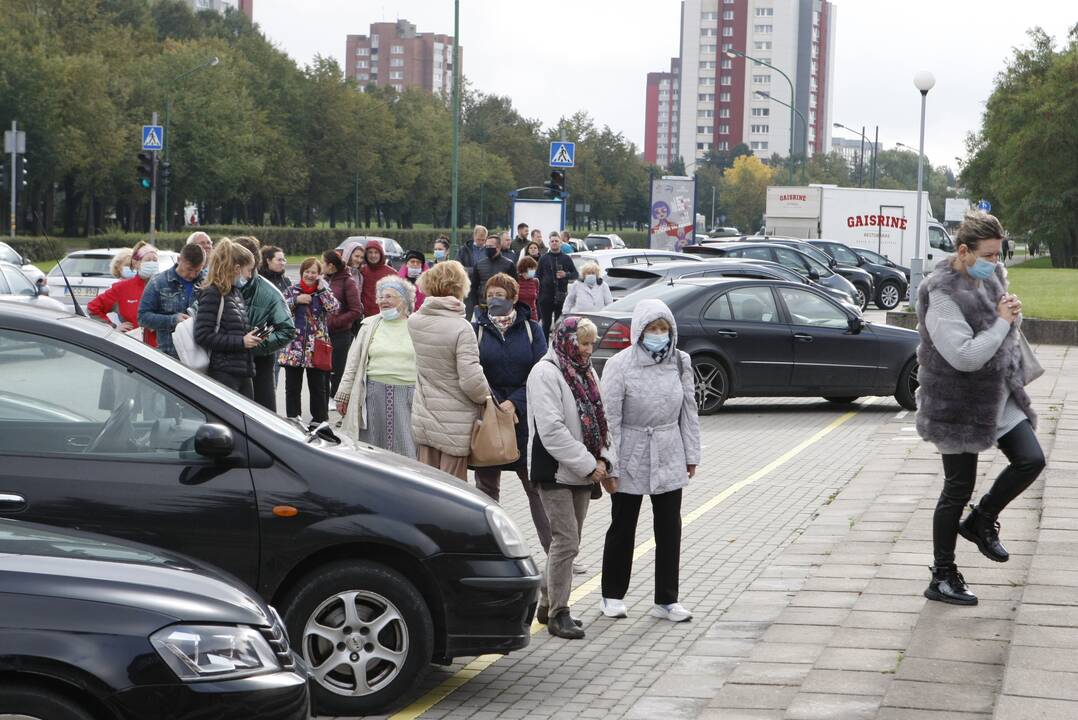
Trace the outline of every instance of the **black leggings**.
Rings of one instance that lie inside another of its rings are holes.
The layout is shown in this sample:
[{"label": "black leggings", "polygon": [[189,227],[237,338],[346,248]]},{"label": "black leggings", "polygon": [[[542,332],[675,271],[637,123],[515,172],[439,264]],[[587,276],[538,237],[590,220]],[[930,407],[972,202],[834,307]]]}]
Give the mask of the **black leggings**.
[{"label": "black leggings", "polygon": [[[959,523],[965,506],[971,499],[975,484],[978,460],[977,453],[943,454],[944,484],[934,513],[933,528],[934,560],[937,567],[953,564]],[[990,515],[996,515],[1027,489],[1045,467],[1045,457],[1029,421],[1025,420],[998,440],[998,447],[1011,463],[1000,474],[980,501],[978,508]]]},{"label": "black leggings", "polygon": [[255,357],[254,361],[256,374],[253,383],[254,401],[273,412],[276,412],[276,399],[275,366],[276,354],[270,354]]},{"label": "black leggings", "polygon": [[[611,523],[606,534],[602,570],[602,597],[610,599],[623,599],[628,589],[631,575],[637,523],[643,496],[620,493],[611,495]],[[677,602],[679,595],[679,564],[682,526],[681,513],[682,489],[649,496],[651,501],[656,548],[654,602],[663,606]]]},{"label": "black leggings", "polygon": [[561,315],[563,304],[555,302],[554,298],[540,298],[538,301],[538,306],[541,322],[544,332],[545,337],[549,339],[551,327],[557,322]]},{"label": "black leggings", "polygon": [[306,373],[310,404],[311,422],[317,424],[328,420],[328,403],[327,394],[329,383],[327,372],[313,368],[285,366],[286,402],[286,416],[292,418],[299,418],[301,414],[301,399],[304,373]]},{"label": "black leggings", "polygon": [[331,400],[336,394],[343,374],[353,337],[350,328],[334,334],[330,338],[332,346],[332,371],[329,378],[329,385],[328,396]]}]

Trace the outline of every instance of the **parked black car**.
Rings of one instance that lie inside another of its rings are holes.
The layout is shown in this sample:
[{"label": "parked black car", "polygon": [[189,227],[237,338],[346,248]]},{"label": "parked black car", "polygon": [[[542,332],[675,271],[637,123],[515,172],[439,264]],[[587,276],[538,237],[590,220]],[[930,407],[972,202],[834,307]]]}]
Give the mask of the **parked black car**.
[{"label": "parked black car", "polygon": [[856,306],[863,309],[864,305],[858,290],[850,281],[810,254],[778,243],[768,242],[751,243],[744,241],[716,242],[693,246],[688,246],[684,249],[685,253],[703,256],[740,258],[762,260],[777,263],[792,270],[802,277],[821,284],[846,294]]},{"label": "parked black car", "polygon": [[[43,720],[194,720],[201,718],[280,720],[307,720],[310,711],[306,665],[291,652],[280,618],[251,591],[223,573],[189,559],[148,546],[31,523],[0,519],[0,718],[39,718]],[[0,502],[10,502],[9,493],[0,493]]]},{"label": "parked black car", "polygon": [[657,298],[668,304],[678,323],[678,348],[690,354],[696,379],[697,402],[701,414],[715,413],[730,397],[791,396],[821,396],[834,403],[847,404],[862,396],[893,396],[902,407],[915,410],[918,334],[911,330],[865,322],[857,312],[809,285],[781,281],[721,278],[712,280],[682,280],[649,286],[609,305],[603,312],[588,314],[598,327],[599,337],[592,359],[600,373],[608,358],[629,345],[632,313],[637,303],[646,298]]},{"label": "parked black car", "polygon": [[416,461],[321,433],[310,433],[102,323],[0,302],[0,357],[0,489],[8,495],[0,514],[145,542],[215,564],[249,584],[282,612],[292,643],[313,669],[313,703],[320,714],[353,716],[383,712],[414,687],[432,660],[445,663],[455,657],[507,652],[527,646],[540,577],[522,536],[501,507],[473,488]]},{"label": "parked black car", "polygon": [[846,245],[837,241],[814,239],[807,242],[827,253],[837,263],[839,268],[858,268],[871,274],[874,281],[874,301],[878,308],[885,310],[892,310],[907,296],[909,279],[895,264],[880,256],[885,261],[881,263],[870,260],[863,250]]},{"label": "parked black car", "polygon": [[762,260],[731,258],[720,258],[703,262],[684,262],[660,264],[649,266],[616,267],[606,271],[606,276],[612,287],[619,286],[612,293],[615,298],[621,298],[641,288],[659,282],[666,282],[677,279],[695,278],[736,277],[759,279],[775,279],[810,285],[828,294],[837,301],[856,307],[847,293],[833,289],[809,279],[778,263]]}]

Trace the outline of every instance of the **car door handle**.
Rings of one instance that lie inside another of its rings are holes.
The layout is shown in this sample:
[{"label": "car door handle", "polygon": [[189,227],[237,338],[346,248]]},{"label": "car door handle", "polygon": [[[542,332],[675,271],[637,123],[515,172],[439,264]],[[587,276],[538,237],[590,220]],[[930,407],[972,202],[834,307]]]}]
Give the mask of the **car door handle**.
[{"label": "car door handle", "polygon": [[811,343],[814,341],[814,337],[812,335],[800,333],[795,333],[793,337],[795,341],[803,343]]},{"label": "car door handle", "polygon": [[735,338],[739,335],[736,331],[728,330],[718,330],[717,333],[720,336],[728,338]]},{"label": "car door handle", "polygon": [[0,493],[0,512],[12,512],[24,510],[27,505],[24,497],[20,495],[12,493]]}]

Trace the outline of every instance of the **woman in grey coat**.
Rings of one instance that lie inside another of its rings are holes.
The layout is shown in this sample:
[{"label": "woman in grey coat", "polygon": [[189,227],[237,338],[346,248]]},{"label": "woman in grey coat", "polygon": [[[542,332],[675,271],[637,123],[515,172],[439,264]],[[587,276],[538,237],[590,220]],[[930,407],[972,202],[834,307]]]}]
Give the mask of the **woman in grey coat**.
[{"label": "woman in grey coat", "polygon": [[[1033,482],[1045,466],[1044,454],[1034,433],[1036,417],[1024,387],[1029,380],[1022,356],[1020,332],[1021,302],[1007,290],[1006,271],[1000,263],[1003,229],[996,218],[981,212],[968,213],[957,233],[957,254],[940,262],[919,288],[917,306],[921,344],[918,351],[919,375],[917,430],[922,438],[936,444],[941,454],[945,478],[933,521],[934,564],[931,583],[924,593],[929,599],[968,606],[978,603],[955,564],[955,544],[959,533],[991,560],[1004,563],[1010,557],[999,540],[998,514]],[[996,444],[1010,462],[961,524],[961,513],[973,494],[979,453]]]},{"label": "woman in grey coat", "polygon": [[693,615],[678,602],[682,491],[700,463],[700,431],[690,356],[676,348],[677,332],[673,314],[662,301],[651,299],[638,302],[633,313],[630,332],[632,345],[616,354],[605,366],[601,385],[611,436],[619,460],[606,484],[612,492],[611,524],[606,535],[603,560],[601,610],[604,616],[615,618],[628,616],[624,598],[630,581],[637,523],[643,496],[651,496],[656,545],[654,606],[650,612],[653,616],[676,622],[689,620]]}]

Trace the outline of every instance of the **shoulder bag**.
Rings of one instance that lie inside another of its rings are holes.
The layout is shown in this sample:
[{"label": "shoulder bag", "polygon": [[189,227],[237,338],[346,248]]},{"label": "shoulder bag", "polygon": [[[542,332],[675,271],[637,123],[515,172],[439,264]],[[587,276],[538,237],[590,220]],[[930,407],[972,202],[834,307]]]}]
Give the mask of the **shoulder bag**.
[{"label": "shoulder bag", "polygon": [[515,426],[517,420],[515,412],[502,409],[495,401],[493,396],[488,395],[480,417],[474,422],[470,444],[470,455],[468,464],[473,467],[491,467],[509,464],[517,461],[520,456],[517,444]]},{"label": "shoulder bag", "polygon": [[1045,371],[1033,351],[1020,327],[1017,331],[1021,359],[1023,378],[1023,384],[1028,385],[1043,375]]},{"label": "shoulder bag", "polygon": [[[208,369],[210,361],[210,353],[195,341],[194,334],[195,317],[190,317],[177,324],[173,331],[173,343],[181,363],[190,368],[199,372],[204,372]],[[216,317],[215,332],[219,332],[225,299],[222,295]]]}]

